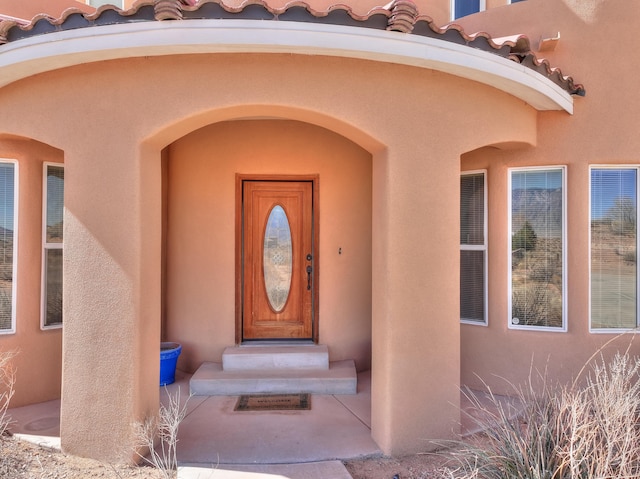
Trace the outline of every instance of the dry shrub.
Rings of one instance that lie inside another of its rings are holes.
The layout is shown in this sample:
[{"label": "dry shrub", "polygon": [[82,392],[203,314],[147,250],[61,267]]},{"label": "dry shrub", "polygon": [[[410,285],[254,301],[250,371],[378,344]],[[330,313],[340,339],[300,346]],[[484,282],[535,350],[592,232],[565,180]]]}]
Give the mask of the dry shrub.
[{"label": "dry shrub", "polygon": [[[177,478],[177,446],[179,425],[186,415],[188,400],[181,404],[180,397],[180,389],[178,388],[175,394],[167,394],[168,399],[167,405],[161,404],[158,415],[154,417],[149,417],[143,422],[134,424],[136,439],[136,454],[146,463],[158,469],[166,479]],[[149,451],[147,456],[139,451]]]},{"label": "dry shrub", "polygon": [[550,387],[544,377],[540,377],[541,391],[531,378],[524,387],[513,387],[522,409],[517,413],[510,405],[506,407],[490,392],[490,406],[484,406],[479,397],[472,393],[467,396],[481,412],[480,425],[486,428],[486,436],[476,445],[467,443],[450,454],[456,466],[444,471],[444,475],[451,478],[500,479],[616,479],[640,477],[640,359],[618,354],[609,363],[595,364],[587,377],[585,386],[573,385]]},{"label": "dry shrub", "polygon": [[3,352],[0,352],[0,437],[4,437],[8,433],[8,428],[11,422],[11,418],[8,414],[9,403],[14,393],[15,377],[15,369],[12,361],[16,354],[14,351],[7,351]]},{"label": "dry shrub", "polygon": [[9,403],[14,393],[15,377],[15,369],[12,361],[17,352],[9,351],[2,351],[0,354],[0,443],[3,452],[0,456],[0,477],[11,477],[18,464],[14,458],[4,453],[6,443],[5,441],[9,435],[8,429],[12,421],[8,413]]}]

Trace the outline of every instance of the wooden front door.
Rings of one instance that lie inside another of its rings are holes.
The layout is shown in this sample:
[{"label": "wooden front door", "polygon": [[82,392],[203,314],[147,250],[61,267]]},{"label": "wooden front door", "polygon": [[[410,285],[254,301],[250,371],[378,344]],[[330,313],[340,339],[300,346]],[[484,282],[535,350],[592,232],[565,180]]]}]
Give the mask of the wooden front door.
[{"label": "wooden front door", "polygon": [[243,180],[242,188],[242,340],[277,339],[313,339],[314,303],[314,256],[313,181],[263,181]]}]

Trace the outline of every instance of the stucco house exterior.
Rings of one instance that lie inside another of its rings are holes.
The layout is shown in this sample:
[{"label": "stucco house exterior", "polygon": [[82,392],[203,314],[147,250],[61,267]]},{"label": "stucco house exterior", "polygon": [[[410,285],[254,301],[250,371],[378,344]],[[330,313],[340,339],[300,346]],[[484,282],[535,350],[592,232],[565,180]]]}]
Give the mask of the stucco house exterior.
[{"label": "stucco house exterior", "polygon": [[[396,0],[385,6],[366,0],[336,6],[327,0],[238,2],[158,0],[107,6],[67,3],[69,7],[31,18],[0,1],[0,174],[2,237],[0,349],[18,349],[15,406],[61,398],[61,440],[65,452],[107,460],[122,460],[123,444],[133,444],[132,422],[157,412],[160,340],[181,342],[180,368],[192,374],[203,362],[219,362],[225,348],[259,341],[288,340],[328,346],[331,361],[354,360],[357,369],[372,371],[372,437],[385,453],[399,455],[424,449],[424,438],[451,438],[458,434],[460,386],[508,391],[507,381],[521,382],[537,367],[559,382],[572,379],[595,352],[638,351],[637,211],[640,159],[640,92],[636,87],[640,3],[620,0],[479,0]],[[282,209],[291,239],[288,262],[273,264],[289,286],[261,294],[269,277],[263,249],[266,224]]]}]

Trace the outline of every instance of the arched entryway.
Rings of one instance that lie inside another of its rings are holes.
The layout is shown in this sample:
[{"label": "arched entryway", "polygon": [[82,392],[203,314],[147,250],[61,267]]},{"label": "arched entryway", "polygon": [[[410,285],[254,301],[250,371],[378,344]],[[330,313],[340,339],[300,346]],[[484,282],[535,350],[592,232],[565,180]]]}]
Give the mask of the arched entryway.
[{"label": "arched entryway", "polygon": [[236,283],[239,272],[235,263],[236,235],[236,175],[280,175],[293,178],[302,175],[316,175],[319,203],[313,207],[319,216],[319,293],[318,340],[330,348],[330,361],[354,359],[359,370],[369,369],[371,364],[371,215],[372,161],[371,154],[343,136],[309,123],[286,119],[225,120],[203,127],[175,141],[165,150],[166,226],[165,320],[164,339],[182,342],[184,350],[179,366],[193,373],[203,361],[220,361],[224,348],[236,344]]}]

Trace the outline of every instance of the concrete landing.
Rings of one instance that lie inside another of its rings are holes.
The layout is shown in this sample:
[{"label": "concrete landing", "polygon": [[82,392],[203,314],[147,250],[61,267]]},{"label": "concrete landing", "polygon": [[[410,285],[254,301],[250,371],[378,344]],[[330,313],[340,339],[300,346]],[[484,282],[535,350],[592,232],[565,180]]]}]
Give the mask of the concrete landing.
[{"label": "concrete landing", "polygon": [[[361,373],[359,377],[358,394],[351,396],[313,395],[311,399],[311,410],[293,411],[234,411],[238,396],[192,396],[187,403],[188,412],[179,429],[178,454],[180,465],[189,466],[198,465],[211,468],[228,469],[240,468],[244,465],[278,465],[330,461],[349,458],[378,455],[382,453],[371,437],[370,422],[370,379],[368,373]],[[181,389],[181,401],[188,401],[188,382],[186,378],[178,381],[167,389],[169,394],[174,394],[176,389]],[[311,477],[285,474],[289,479]],[[330,476],[318,475],[323,479]]]},{"label": "concrete landing", "polygon": [[245,394],[270,394],[305,393],[330,395],[337,394],[356,394],[357,388],[357,374],[353,359],[329,363],[329,369],[274,369],[224,370],[221,364],[209,362],[203,363],[190,380],[190,391],[193,396],[235,396]]}]

